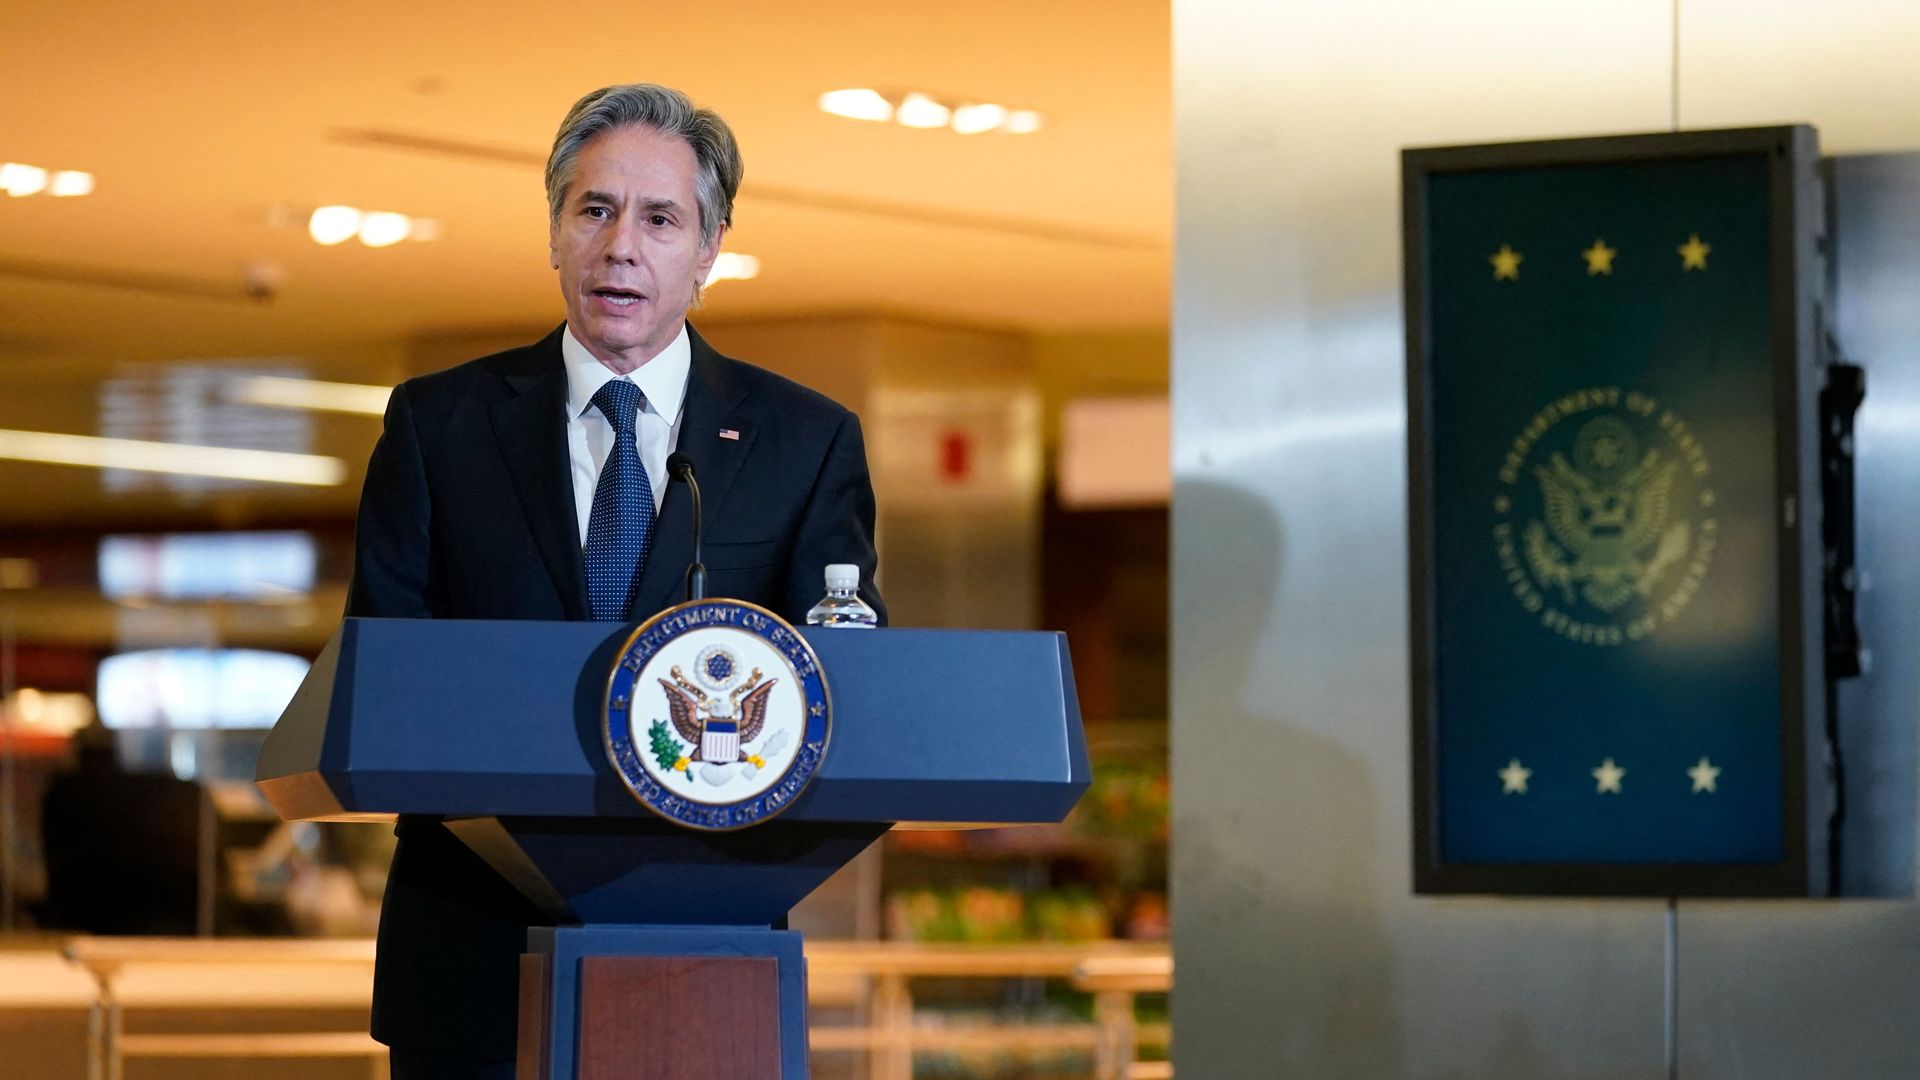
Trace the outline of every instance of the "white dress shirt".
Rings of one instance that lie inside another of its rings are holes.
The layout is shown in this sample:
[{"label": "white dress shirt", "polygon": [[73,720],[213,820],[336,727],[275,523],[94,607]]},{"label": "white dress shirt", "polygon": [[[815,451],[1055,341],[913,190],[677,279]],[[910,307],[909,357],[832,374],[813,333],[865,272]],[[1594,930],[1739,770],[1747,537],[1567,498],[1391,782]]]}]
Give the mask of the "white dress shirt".
[{"label": "white dress shirt", "polygon": [[668,480],[665,462],[676,447],[690,364],[690,342],[684,322],[677,337],[660,353],[626,376],[617,376],[576,339],[568,326],[561,344],[568,383],[567,432],[573,492],[580,540],[584,549],[595,490],[604,464],[612,449],[615,436],[614,428],[592,403],[593,395],[607,382],[622,377],[637,385],[645,396],[637,417],[636,444],[652,490],[655,514],[660,509]]}]

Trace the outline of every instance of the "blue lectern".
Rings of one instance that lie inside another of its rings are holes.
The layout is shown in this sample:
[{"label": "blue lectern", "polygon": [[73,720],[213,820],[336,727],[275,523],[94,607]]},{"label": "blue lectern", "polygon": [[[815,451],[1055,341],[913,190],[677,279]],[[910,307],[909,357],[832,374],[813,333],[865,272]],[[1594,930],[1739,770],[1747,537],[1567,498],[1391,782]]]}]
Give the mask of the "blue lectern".
[{"label": "blue lectern", "polygon": [[[697,1067],[702,1080],[803,1080],[807,1075],[805,970],[798,933],[769,928],[824,880],[896,824],[994,825],[1061,821],[1086,788],[1090,775],[1065,637],[1056,633],[914,630],[804,630],[830,685],[834,726],[824,763],[812,783],[779,819],[736,832],[698,832],[661,819],[634,799],[607,760],[601,712],[609,671],[631,629],[600,623],[346,619],[263,746],[258,771],[260,789],[287,820],[368,820],[407,814],[435,815],[554,920],[555,927],[532,928],[522,966],[521,1079],[688,1077],[687,1016],[725,1016],[724,1053]],[[657,1035],[672,1030],[680,1048]]]}]

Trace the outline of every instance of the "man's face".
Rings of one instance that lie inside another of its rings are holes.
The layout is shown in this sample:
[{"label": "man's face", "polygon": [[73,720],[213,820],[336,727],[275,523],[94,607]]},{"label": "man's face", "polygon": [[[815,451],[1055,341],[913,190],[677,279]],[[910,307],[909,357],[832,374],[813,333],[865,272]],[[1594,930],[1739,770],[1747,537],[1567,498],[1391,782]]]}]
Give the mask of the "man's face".
[{"label": "man's face", "polygon": [[685,312],[720,248],[720,234],[707,250],[700,246],[700,222],[695,190],[696,156],[687,141],[643,127],[631,126],[604,132],[585,144],[576,159],[576,172],[550,234],[551,265],[557,270],[572,333],[601,361],[622,374],[652,358],[678,335]]}]

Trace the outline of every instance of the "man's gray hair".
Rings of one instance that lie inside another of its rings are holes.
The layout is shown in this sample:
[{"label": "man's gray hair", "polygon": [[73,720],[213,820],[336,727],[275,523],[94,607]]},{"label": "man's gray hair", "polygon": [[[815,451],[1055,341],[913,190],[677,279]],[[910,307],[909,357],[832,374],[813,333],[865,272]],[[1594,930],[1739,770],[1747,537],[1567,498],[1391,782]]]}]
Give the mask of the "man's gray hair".
[{"label": "man's gray hair", "polygon": [[744,171],[738,145],[727,123],[714,111],[696,107],[683,92],[659,85],[643,83],[605,87],[587,94],[574,104],[559,128],[544,172],[551,221],[558,221],[568,189],[576,175],[578,154],[590,140],[610,130],[637,125],[686,140],[696,156],[695,189],[700,219],[701,248],[712,248],[721,226],[732,226],[732,208]]}]

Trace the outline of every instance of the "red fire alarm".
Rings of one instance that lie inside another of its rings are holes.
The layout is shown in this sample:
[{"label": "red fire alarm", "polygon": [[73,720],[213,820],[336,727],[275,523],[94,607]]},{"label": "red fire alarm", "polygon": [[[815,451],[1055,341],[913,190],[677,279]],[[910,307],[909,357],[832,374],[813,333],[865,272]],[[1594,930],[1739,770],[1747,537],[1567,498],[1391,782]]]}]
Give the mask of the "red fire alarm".
[{"label": "red fire alarm", "polygon": [[942,480],[951,483],[963,483],[969,479],[972,471],[972,438],[964,431],[950,430],[940,435],[939,469]]}]

